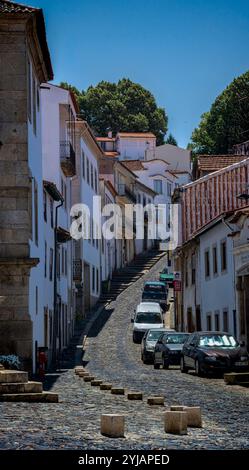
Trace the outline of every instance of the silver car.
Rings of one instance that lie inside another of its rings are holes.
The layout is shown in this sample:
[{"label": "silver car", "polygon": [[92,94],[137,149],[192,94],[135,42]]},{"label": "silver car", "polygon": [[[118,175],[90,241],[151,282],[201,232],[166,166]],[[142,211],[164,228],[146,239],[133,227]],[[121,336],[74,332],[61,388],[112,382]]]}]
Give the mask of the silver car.
[{"label": "silver car", "polygon": [[176,330],[161,328],[152,328],[154,329],[149,329],[144,335],[142,339],[141,346],[141,360],[142,360],[144,364],[153,363],[154,361],[154,354],[155,346],[157,342],[159,337],[161,336],[163,332],[173,332]]}]

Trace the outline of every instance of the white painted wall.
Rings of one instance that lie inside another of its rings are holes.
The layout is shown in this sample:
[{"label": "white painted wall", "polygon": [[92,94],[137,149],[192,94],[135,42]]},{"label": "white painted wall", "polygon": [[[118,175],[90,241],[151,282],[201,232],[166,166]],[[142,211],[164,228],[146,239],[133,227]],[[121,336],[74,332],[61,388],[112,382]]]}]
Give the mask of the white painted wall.
[{"label": "white painted wall", "polygon": [[[28,119],[28,158],[29,166],[32,178],[32,238],[30,241],[30,258],[39,258],[39,264],[35,267],[31,269],[29,281],[29,310],[31,318],[33,322],[33,372],[35,372],[35,341],[38,346],[43,346],[44,338],[43,296],[44,248],[43,215],[43,193],[42,170],[42,158],[41,135],[41,105],[39,83],[32,66],[32,62],[30,57],[31,69],[31,82],[33,91],[33,81],[32,76],[34,76],[36,89],[35,93],[36,113],[36,133],[34,133],[33,124],[34,120],[33,107],[33,92],[31,92],[31,123]],[[35,242],[35,200],[34,195],[35,181],[37,186],[38,200],[38,246]]]},{"label": "white painted wall", "polygon": [[190,173],[191,172],[190,155],[190,151],[183,149],[179,147],[168,144],[164,144],[153,149],[149,149],[146,151],[145,160],[149,160],[158,158],[164,160],[170,164],[169,169],[173,171],[176,170],[185,170]]},{"label": "white painted wall", "polygon": [[[80,141],[81,151],[81,159],[82,157],[82,151],[85,156],[85,177],[83,177],[83,164],[81,164],[81,187],[80,191],[81,197],[81,202],[87,205],[90,211],[91,219],[93,216],[93,196],[99,196],[99,175],[98,160],[96,156],[86,143],[82,137]],[[90,276],[91,296],[95,302],[96,302],[100,294],[101,278],[101,240],[92,240],[82,240],[83,246],[83,262],[87,263],[90,267]],[[90,179],[88,184],[87,177],[87,160],[89,164]],[[93,286],[93,280],[92,278],[93,268],[95,268],[95,286]],[[93,188],[91,182],[91,168],[93,168]],[[98,272],[99,283],[97,287],[97,273]],[[95,186],[95,179],[97,179],[97,189]]]},{"label": "white painted wall", "polygon": [[[207,327],[207,314],[211,314],[212,318],[212,328],[215,329],[214,314],[219,311],[220,319],[220,329],[223,329],[223,310],[227,308],[229,321],[229,332],[234,335],[233,320],[233,310],[236,308],[235,301],[234,268],[232,238],[227,236],[231,231],[221,222],[201,235],[200,236],[200,272],[201,294],[201,302],[202,328],[204,331]],[[227,246],[227,268],[225,272],[221,272],[221,248],[220,244],[222,240],[226,240]],[[208,248],[210,255],[210,278],[205,278],[205,252]],[[218,273],[216,276],[213,272],[213,256],[212,249],[215,244],[217,247]]]},{"label": "white painted wall", "polygon": [[145,153],[146,149],[154,149],[156,145],[156,138],[146,137],[142,138],[130,137],[119,137],[119,134],[117,134],[117,141],[116,139],[117,150],[120,154],[119,158],[120,160],[125,159],[130,159],[137,160],[135,159],[145,160]]}]

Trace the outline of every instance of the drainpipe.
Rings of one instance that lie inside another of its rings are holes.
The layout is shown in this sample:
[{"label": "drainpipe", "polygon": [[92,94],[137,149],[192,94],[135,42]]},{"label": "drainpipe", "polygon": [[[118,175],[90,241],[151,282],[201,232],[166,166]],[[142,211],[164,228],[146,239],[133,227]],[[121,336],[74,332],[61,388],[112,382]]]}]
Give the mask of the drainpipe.
[{"label": "drainpipe", "polygon": [[55,217],[54,238],[54,302],[53,329],[53,338],[52,359],[52,363],[55,367],[56,363],[56,357],[57,347],[56,349],[57,344],[58,322],[57,301],[57,249],[58,245],[57,238],[58,213],[58,209],[63,205],[65,199],[61,199],[61,202],[56,206],[55,211]]}]

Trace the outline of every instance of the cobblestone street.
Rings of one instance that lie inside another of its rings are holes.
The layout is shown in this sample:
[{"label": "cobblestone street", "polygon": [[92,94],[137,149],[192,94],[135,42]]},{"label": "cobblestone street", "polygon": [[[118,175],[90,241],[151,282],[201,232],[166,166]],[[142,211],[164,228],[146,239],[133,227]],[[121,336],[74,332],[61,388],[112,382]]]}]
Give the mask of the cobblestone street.
[{"label": "cobblestone street", "polygon": [[[76,376],[73,369],[65,370],[49,378],[54,381],[51,390],[59,393],[60,402],[56,404],[22,404],[0,403],[0,449],[118,449],[249,449],[249,425],[248,421],[249,401],[249,390],[238,386],[227,386],[222,379],[196,377],[194,373],[182,374],[178,367],[167,370],[154,370],[152,365],[143,365],[140,358],[140,346],[132,342],[131,314],[139,301],[144,280],[156,278],[165,261],[161,259],[148,273],[125,291],[101,313],[91,329],[87,341],[86,351],[83,358],[87,369],[91,371],[95,377],[124,387],[128,390],[140,391],[144,392],[144,401],[131,402],[124,396],[114,396],[108,391],[103,391],[84,382],[82,378]],[[189,429],[186,436],[165,435],[163,421],[164,408],[159,406],[151,407],[147,404],[147,395],[165,395],[165,407],[175,404],[192,405],[200,405],[203,413],[203,429]],[[126,439],[109,439],[100,435],[100,414],[105,413],[124,413],[126,417]]]}]

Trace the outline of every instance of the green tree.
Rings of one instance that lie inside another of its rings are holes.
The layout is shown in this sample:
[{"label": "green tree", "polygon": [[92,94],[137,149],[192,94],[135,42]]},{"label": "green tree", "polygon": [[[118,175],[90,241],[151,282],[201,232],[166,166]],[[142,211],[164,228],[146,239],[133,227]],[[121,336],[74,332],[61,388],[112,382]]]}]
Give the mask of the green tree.
[{"label": "green tree", "polygon": [[178,146],[177,140],[176,140],[174,136],[170,133],[165,142],[166,144],[175,145],[173,146]]},{"label": "green tree", "polygon": [[191,139],[193,146],[193,152],[201,154],[219,154],[226,153],[231,149],[234,144],[243,142],[249,138],[249,71],[234,80],[216,99],[211,107],[210,111],[203,114],[199,126],[193,131]]},{"label": "green tree", "polygon": [[153,132],[157,138],[157,144],[162,144],[167,130],[168,118],[164,109],[157,106],[154,96],[147,90],[140,85],[135,83],[128,79],[124,78],[115,83],[111,83],[106,81],[101,81],[97,86],[91,86],[85,91],[80,91],[65,82],[60,84],[65,88],[73,90],[77,98],[82,118],[86,120],[93,129],[96,135],[106,135],[108,129],[110,129],[115,133],[119,131],[128,132]]}]

